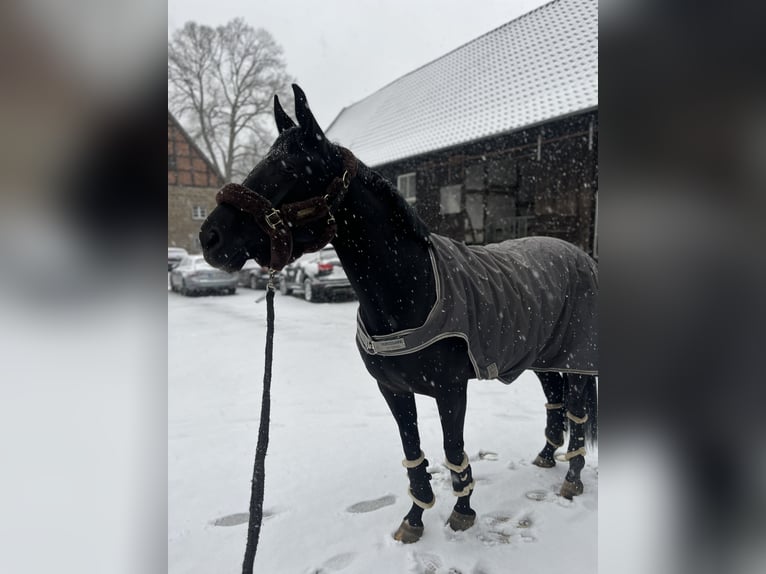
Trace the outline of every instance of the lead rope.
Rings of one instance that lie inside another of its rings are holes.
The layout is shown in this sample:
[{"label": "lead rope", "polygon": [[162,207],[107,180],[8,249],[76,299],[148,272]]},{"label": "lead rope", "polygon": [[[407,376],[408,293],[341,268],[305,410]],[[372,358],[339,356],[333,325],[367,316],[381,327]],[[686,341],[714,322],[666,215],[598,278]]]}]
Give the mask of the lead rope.
[{"label": "lead rope", "polygon": [[267,326],[263,388],[259,430],[256,449],[252,481],[249,514],[248,532],[242,572],[246,574],[252,574],[262,522],[265,472],[265,460],[269,439],[270,401],[270,393],[273,347],[274,319],[274,282],[275,270],[269,269],[270,276],[267,286]]}]

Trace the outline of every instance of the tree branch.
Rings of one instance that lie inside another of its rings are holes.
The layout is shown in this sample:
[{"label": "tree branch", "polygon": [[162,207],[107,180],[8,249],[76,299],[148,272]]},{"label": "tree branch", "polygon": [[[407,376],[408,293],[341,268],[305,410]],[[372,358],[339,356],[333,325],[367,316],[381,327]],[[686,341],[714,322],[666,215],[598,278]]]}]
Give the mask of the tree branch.
[{"label": "tree branch", "polygon": [[262,29],[254,29],[239,17],[216,29],[190,22],[173,34],[168,44],[168,62],[169,106],[180,121],[190,121],[195,127],[193,137],[228,181],[236,175],[249,172],[265,148],[264,141],[273,137],[271,122],[272,100],[274,92],[290,101],[289,85],[292,80],[286,72],[281,49],[270,34]]}]

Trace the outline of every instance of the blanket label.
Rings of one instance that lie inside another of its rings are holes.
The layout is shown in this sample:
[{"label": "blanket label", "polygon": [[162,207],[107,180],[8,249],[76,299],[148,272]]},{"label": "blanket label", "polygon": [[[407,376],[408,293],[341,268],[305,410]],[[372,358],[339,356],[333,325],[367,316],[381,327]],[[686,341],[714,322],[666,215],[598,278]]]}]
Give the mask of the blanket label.
[{"label": "blanket label", "polygon": [[387,340],[381,341],[373,341],[373,345],[376,352],[385,352],[403,349],[406,348],[406,344],[403,338],[398,338],[396,339]]}]

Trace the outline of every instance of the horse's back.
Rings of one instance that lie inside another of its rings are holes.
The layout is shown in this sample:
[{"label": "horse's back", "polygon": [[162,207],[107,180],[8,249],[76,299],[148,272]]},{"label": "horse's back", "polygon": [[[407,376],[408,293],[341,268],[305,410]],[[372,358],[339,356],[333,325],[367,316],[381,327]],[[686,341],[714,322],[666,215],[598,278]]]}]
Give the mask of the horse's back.
[{"label": "horse's back", "polygon": [[[473,248],[484,251],[498,258],[500,262],[514,262],[523,267],[535,268],[541,264],[556,271],[555,282],[560,284],[563,277],[567,281],[585,280],[597,290],[598,284],[596,263],[585,251],[573,244],[558,238],[543,236],[533,236],[517,239],[512,239]],[[578,276],[583,273],[583,279],[568,276],[573,270]]]}]

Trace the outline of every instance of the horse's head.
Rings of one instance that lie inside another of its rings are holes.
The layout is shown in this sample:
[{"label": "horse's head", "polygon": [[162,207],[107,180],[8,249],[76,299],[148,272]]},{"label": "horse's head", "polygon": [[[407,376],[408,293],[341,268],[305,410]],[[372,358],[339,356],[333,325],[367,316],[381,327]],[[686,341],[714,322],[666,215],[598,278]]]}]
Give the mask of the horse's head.
[{"label": "horse's head", "polygon": [[203,223],[199,236],[205,259],[213,266],[229,271],[238,271],[250,257],[262,265],[279,269],[305,252],[318,250],[333,238],[336,224],[332,215],[355,172],[356,162],[349,152],[328,143],[310,110],[304,93],[297,85],[293,85],[297,124],[284,112],[276,95],[274,99],[274,113],[279,135],[263,160],[256,165],[241,185],[229,184],[219,191],[216,198],[218,205]]}]

